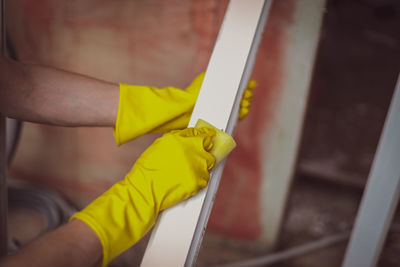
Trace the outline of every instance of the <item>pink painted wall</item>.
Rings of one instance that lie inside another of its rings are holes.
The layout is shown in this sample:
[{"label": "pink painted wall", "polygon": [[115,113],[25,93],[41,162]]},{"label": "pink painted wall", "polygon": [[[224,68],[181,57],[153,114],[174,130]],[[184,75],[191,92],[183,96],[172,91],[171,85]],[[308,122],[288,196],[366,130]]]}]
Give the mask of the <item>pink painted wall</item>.
[{"label": "pink painted wall", "polygon": [[[196,74],[205,69],[228,1],[206,0],[174,1],[91,0],[81,1],[44,0],[40,1],[22,0],[7,1],[7,19],[8,29],[20,60],[41,63],[111,81],[138,84],[185,87]],[[253,77],[261,84],[256,90],[251,113],[237,128],[235,137],[239,145],[228,161],[209,225],[211,231],[246,240],[256,240],[260,233],[260,203],[261,165],[263,161],[260,152],[268,123],[273,115],[274,104],[279,98],[280,85],[283,79],[282,64],[285,46],[286,30],[290,24],[295,0],[274,1],[272,11],[260,49]],[[155,135],[146,136],[120,147],[115,146],[111,129],[95,128],[62,128],[26,123],[19,148],[11,169],[11,176],[56,189],[74,201],[77,205],[82,206],[104,191],[112,184],[123,177],[140,154],[154,139]]]},{"label": "pink painted wall", "polygon": [[274,118],[274,106],[280,102],[280,92],[285,76],[283,64],[287,39],[287,31],[292,22],[292,16],[295,9],[295,0],[288,0],[284,1],[274,1],[270,13],[258,54],[253,73],[254,79],[259,83],[259,87],[254,91],[254,97],[250,114],[244,121],[239,123],[236,129],[235,136],[238,146],[232,153],[227,162],[213,209],[210,218],[209,229],[215,232],[245,240],[253,241],[258,240],[261,233],[261,189],[262,183],[262,164],[267,160],[262,155],[262,150],[267,149],[265,141],[268,134],[268,126]]}]

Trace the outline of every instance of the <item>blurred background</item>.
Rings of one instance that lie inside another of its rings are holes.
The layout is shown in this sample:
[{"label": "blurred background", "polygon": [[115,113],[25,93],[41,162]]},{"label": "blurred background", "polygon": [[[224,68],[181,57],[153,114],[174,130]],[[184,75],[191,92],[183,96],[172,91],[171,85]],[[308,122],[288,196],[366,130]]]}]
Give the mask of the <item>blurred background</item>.
[{"label": "blurred background", "polygon": [[[237,149],[229,156],[198,260],[198,266],[208,266],[256,257],[350,231],[367,178],[400,68],[400,2],[395,0],[274,0],[252,76],[258,83],[250,113],[236,128]],[[140,0],[68,0],[7,0],[6,5],[7,34],[11,55],[22,61],[39,63],[113,82],[185,88],[198,73],[206,69],[228,2],[224,0],[188,0],[184,1]],[[25,123],[19,126],[9,121],[17,129],[13,134],[14,149],[10,160],[8,176],[10,209],[9,216],[10,248],[16,249],[46,231],[66,221],[70,214],[86,205],[125,175],[139,156],[158,135],[147,135],[120,147],[116,147],[111,128],[67,128]],[[272,265],[292,267],[340,266],[346,246],[345,237],[342,242]],[[378,266],[400,266],[400,231],[390,231]],[[145,239],[115,260],[112,266],[138,266],[146,244]],[[400,219],[396,213],[394,224]]]}]

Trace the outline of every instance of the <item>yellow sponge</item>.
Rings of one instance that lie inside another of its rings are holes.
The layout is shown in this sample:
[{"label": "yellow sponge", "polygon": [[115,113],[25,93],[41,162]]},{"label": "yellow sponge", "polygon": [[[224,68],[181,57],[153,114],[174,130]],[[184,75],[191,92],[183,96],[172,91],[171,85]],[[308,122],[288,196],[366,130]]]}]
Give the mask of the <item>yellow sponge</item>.
[{"label": "yellow sponge", "polygon": [[199,119],[196,124],[194,128],[204,128],[202,127],[214,129],[216,132],[216,134],[213,141],[213,146],[210,152],[215,158],[216,159],[215,166],[221,162],[236,146],[236,143],[232,137],[228,134],[218,129],[212,125],[205,121],[201,119]]}]

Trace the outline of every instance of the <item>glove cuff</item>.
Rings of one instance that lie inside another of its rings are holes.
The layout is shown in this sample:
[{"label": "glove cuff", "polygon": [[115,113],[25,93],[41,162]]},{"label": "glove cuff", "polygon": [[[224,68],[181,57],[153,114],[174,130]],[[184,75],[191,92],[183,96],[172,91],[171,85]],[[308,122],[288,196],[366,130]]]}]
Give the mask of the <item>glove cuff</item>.
[{"label": "glove cuff", "polygon": [[115,125],[113,129],[113,134],[116,142],[118,146],[124,143],[122,138],[121,137],[122,128],[121,130],[121,115],[122,114],[126,113],[124,111],[125,105],[121,104],[124,102],[122,100],[126,97],[124,96],[125,90],[122,90],[123,86],[123,84],[119,84],[119,105],[117,113],[116,121]]},{"label": "glove cuff", "polygon": [[119,145],[136,138],[146,133],[153,132],[165,132],[174,129],[179,129],[187,127],[193,108],[197,98],[203,76],[201,74],[185,91],[174,87],[158,88],[146,86],[136,86],[124,84],[119,84],[119,106],[116,120],[116,124],[113,131],[116,142]]},{"label": "glove cuff", "polygon": [[[141,185],[132,184],[129,180],[129,175],[123,180],[115,184],[108,190],[92,202],[83,210],[73,215],[71,219],[75,218],[85,222],[88,226],[92,228],[99,238],[103,248],[103,254],[102,267],[107,266],[107,264],[143,237],[151,228],[154,224],[159,211],[154,202],[151,193],[151,184],[145,179],[141,179],[140,173],[136,173],[135,180],[143,180]],[[144,188],[137,188],[139,186]]]}]

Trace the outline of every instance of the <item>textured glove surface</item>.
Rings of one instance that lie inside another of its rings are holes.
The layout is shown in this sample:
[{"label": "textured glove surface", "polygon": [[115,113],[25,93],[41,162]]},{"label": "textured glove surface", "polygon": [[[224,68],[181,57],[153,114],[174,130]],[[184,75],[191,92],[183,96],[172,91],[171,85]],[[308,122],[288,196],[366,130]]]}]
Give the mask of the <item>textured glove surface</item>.
[{"label": "textured glove surface", "polygon": [[[118,113],[114,130],[114,136],[117,143],[119,145],[134,139],[144,134],[152,132],[155,133],[167,132],[171,130],[180,129],[187,127],[203,81],[205,73],[202,73],[197,76],[186,90],[182,90],[174,87],[159,88],[146,86],[137,86],[124,84],[120,84],[120,92]],[[252,97],[252,89],[256,87],[257,83],[251,79],[243,94],[239,112],[239,119],[243,119],[248,114]]]},{"label": "textured glove surface", "polygon": [[202,83],[204,78],[204,73],[196,77],[189,87],[184,90],[172,87],[160,88],[145,86],[137,86],[124,84],[120,84],[120,88],[119,105],[114,134],[115,139],[118,145],[122,144],[146,133],[155,132],[165,132],[176,129],[182,129],[187,127],[192,112]]},{"label": "textured glove surface", "polygon": [[213,146],[212,140],[216,133],[214,129],[202,128],[198,129],[189,128],[182,130],[176,130],[166,134],[157,140],[143,153],[123,180],[117,183],[83,210],[75,214],[72,218],[80,219],[90,226],[97,234],[103,246],[103,262],[102,266],[106,266],[111,260],[130,247],[148,232],[154,224],[159,212],[195,194],[207,184],[209,177],[209,170],[213,167],[215,160],[214,156],[208,152]]}]

